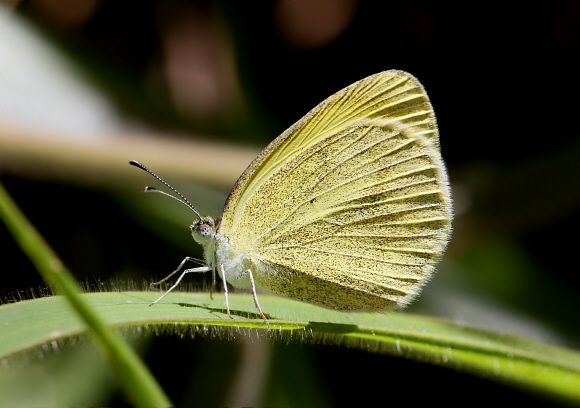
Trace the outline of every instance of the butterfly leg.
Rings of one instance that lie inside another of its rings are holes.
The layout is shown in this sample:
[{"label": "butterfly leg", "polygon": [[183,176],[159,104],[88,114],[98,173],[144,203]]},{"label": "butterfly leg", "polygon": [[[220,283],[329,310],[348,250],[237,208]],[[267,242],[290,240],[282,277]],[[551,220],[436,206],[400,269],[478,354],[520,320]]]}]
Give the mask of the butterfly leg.
[{"label": "butterfly leg", "polygon": [[216,269],[214,266],[212,269],[212,283],[210,287],[210,299],[213,300],[213,292],[215,288],[216,284],[216,279],[215,275],[216,273]]},{"label": "butterfly leg", "polygon": [[[182,279],[185,275],[186,274],[192,272],[205,272],[210,271],[213,269],[211,267],[205,266],[201,267],[184,270],[173,286],[168,289],[164,294],[155,301],[150,304],[150,306],[158,302],[174,289],[176,288]],[[173,272],[167,277],[158,283],[161,283],[166,280],[176,272],[177,272],[177,270]],[[187,257],[182,263],[180,266],[180,268],[183,264],[187,259]]]},{"label": "butterfly leg", "polygon": [[227,313],[230,318],[233,319],[233,318],[230,313],[227,284],[225,276],[225,270],[223,264],[220,264],[220,268],[222,275],[223,284],[224,288],[226,305]]},{"label": "butterfly leg", "polygon": [[270,330],[270,325],[268,320],[264,314],[260,306],[257,295],[254,279],[253,274],[251,268],[246,271],[249,275],[252,287],[252,292],[255,303],[256,306],[267,325],[268,326],[268,330]]},{"label": "butterfly leg", "polygon": [[167,280],[181,269],[185,263],[189,261],[194,262],[199,261],[195,258],[189,257],[187,257],[183,259],[183,260],[180,264],[177,269],[172,272],[167,276],[163,279],[157,282],[151,283],[150,286],[155,286],[159,285]]}]

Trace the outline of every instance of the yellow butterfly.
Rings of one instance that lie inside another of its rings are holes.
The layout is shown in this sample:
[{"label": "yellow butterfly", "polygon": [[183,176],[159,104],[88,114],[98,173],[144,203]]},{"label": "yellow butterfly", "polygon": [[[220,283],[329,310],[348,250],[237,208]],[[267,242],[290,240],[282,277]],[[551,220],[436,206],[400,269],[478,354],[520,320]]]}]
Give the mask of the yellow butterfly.
[{"label": "yellow butterfly", "polygon": [[[419,81],[406,72],[390,70],[360,80],[326,99],[267,146],[238,179],[227,200],[221,220],[203,216],[178,192],[138,162],[130,163],[151,173],[178,194],[199,218],[190,226],[194,240],[204,247],[206,266],[184,270],[176,283],[159,300],[175,287],[187,272],[216,271],[222,279],[239,288],[251,288],[257,308],[269,325],[258,302],[257,288],[332,309],[351,311],[375,311],[409,303],[429,279],[446,246],[451,233],[452,203],[446,170],[440,153],[438,131],[434,113],[426,93]],[[185,258],[179,268],[161,282],[180,270],[189,258]],[[224,284],[228,314],[227,285]]]}]

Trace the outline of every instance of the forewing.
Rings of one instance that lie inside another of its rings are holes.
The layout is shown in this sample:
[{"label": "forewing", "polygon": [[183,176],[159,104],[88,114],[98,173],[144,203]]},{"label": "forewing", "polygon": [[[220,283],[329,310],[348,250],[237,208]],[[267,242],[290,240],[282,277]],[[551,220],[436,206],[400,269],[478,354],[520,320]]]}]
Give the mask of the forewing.
[{"label": "forewing", "polygon": [[396,120],[412,128],[415,132],[428,138],[437,149],[439,145],[438,135],[434,112],[424,89],[417,79],[403,71],[391,70],[370,76],[351,85],[334,94],[321,103],[267,146],[264,150],[250,165],[238,180],[226,202],[220,228],[225,235],[231,236],[233,232],[248,227],[243,225],[238,228],[238,223],[244,218],[248,200],[265,180],[290,161],[294,160],[299,153],[308,147],[321,141],[341,130],[346,124],[365,119],[378,118]]}]

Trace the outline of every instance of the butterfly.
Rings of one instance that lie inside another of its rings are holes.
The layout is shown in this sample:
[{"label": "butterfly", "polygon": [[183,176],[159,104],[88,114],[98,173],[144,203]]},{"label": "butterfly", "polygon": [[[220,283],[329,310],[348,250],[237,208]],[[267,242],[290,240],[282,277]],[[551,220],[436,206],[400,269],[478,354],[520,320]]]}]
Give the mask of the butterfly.
[{"label": "butterfly", "polygon": [[[220,220],[203,216],[176,190],[136,160],[129,163],[149,172],[179,195],[181,201],[192,209],[198,218],[190,226],[193,237],[204,249],[205,266],[184,270],[176,282],[158,301],[178,285],[186,273],[216,271],[224,282],[227,311],[230,316],[226,281],[235,287],[251,289],[257,309],[269,327],[269,323],[259,304],[258,289],[332,309],[348,311],[378,311],[408,304],[430,278],[450,238],[452,216],[452,199],[446,170],[440,151],[438,129],[433,108],[423,87],[417,79],[404,71],[388,70],[365,78],[343,89],[326,99],[268,145],[241,175],[229,195]],[[160,283],[179,271],[190,258],[186,258],[178,269]],[[146,191],[161,191],[147,186]]]}]

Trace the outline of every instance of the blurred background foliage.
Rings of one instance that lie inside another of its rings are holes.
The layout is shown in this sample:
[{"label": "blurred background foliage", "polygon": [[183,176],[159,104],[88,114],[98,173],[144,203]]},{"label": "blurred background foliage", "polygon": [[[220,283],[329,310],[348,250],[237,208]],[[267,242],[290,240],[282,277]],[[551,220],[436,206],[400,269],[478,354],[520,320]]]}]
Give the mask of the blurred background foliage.
[{"label": "blurred background foliage", "polygon": [[[578,349],[580,345],[580,275],[573,257],[578,248],[580,151],[578,83],[580,40],[580,1],[562,1],[519,4],[502,2],[464,3],[279,0],[250,2],[163,0],[120,2],[105,0],[17,0],[0,2],[0,176],[11,195],[88,290],[141,288],[174,269],[184,256],[202,256],[189,234],[190,212],[170,199],[140,195],[140,188],[155,181],[126,164],[130,158],[142,161],[180,190],[204,213],[219,215],[227,194],[237,177],[263,147],[322,100],[355,81],[384,70],[399,69],[412,73],[423,83],[433,103],[440,128],[442,154],[448,166],[456,214],[451,242],[439,270],[420,298],[406,310]],[[537,396],[446,369],[396,358],[334,348],[279,345],[206,338],[185,339],[170,337],[140,339],[143,356],[175,404],[290,405],[362,405],[374,402],[429,401],[444,388],[446,401],[466,402],[476,393],[479,401],[509,400],[537,404]],[[89,346],[77,347],[1,373],[15,395],[28,395],[26,380],[42,371],[46,390],[40,400],[70,405],[123,404],[114,380],[89,349],[83,358],[71,358]],[[41,294],[42,280],[1,224],[2,300],[8,302]],[[76,363],[86,358],[96,382],[75,381]],[[184,289],[206,289],[210,276],[189,277]]]}]

